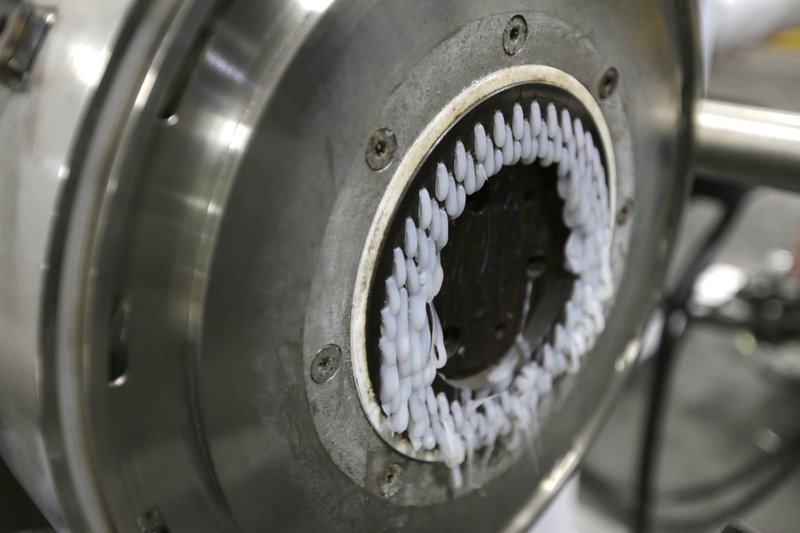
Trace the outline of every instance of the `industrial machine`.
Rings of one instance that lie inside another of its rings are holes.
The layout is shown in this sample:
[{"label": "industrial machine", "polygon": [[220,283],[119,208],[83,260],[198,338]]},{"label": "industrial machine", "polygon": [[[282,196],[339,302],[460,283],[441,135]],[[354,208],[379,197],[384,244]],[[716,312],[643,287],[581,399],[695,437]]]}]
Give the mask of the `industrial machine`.
[{"label": "industrial machine", "polygon": [[662,0],[419,1],[74,0],[47,4],[2,0],[0,15],[0,453],[55,529],[77,531],[428,531],[517,531],[529,526],[572,474],[639,351],[648,311],[655,303],[691,176],[696,136],[702,143],[697,162],[716,174],[745,180],[748,164],[770,169],[771,183],[798,188],[789,169],[797,167],[800,123],[794,116],[700,101],[701,49],[695,4]]}]

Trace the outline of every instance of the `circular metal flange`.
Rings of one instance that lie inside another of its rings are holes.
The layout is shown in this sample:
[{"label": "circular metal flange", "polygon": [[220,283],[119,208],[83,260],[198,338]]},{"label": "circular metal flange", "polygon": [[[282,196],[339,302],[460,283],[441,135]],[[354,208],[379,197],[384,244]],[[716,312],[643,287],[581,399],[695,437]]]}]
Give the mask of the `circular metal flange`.
[{"label": "circular metal flange", "polygon": [[[173,52],[185,46],[193,64],[181,67],[181,54],[159,54],[152,68],[125,71],[132,76],[148,72],[132,109],[116,108],[130,117],[116,151],[85,142],[94,167],[82,167],[76,215],[57,285],[59,314],[47,326],[58,333],[48,360],[59,361],[58,389],[75,396],[86,417],[81,429],[96,484],[114,526],[126,531],[154,508],[170,530],[263,530],[266,523],[301,532],[324,524],[334,530],[429,529],[437,524],[477,531],[524,527],[572,472],[634,356],[642,306],[651,303],[681,198],[693,92],[681,84],[694,79],[686,55],[677,58],[682,8],[651,0],[637,3],[603,0],[587,5],[543,0],[532,12],[504,0],[470,3],[447,1],[412,9],[399,2],[334,2],[326,12],[303,10],[294,2],[234,2],[215,13],[198,41],[174,33]],[[394,174],[433,117],[475,82],[514,66],[546,65],[569,73],[598,100],[598,81],[610,65],[619,69],[621,84],[599,105],[610,132],[617,172],[617,198],[635,198],[636,214],[615,233],[614,254],[631,262],[607,327],[584,371],[565,380],[546,405],[535,461],[523,454],[492,466],[482,491],[453,492],[445,466],[409,458],[385,443],[364,415],[353,375],[351,328],[357,271],[373,220]],[[109,388],[108,327],[110,311],[120,294],[131,304],[125,334],[128,365],[125,382]],[[392,129],[398,150],[380,173],[365,162],[366,140],[380,128]],[[504,49],[502,35],[514,15],[525,17],[529,32],[523,48],[510,57]],[[330,344],[341,348],[337,372],[313,373],[315,357]],[[101,133],[123,130],[110,117]],[[644,38],[638,29],[645,20],[650,30]]]},{"label": "circular metal flange", "polygon": [[[541,91],[550,86],[576,100],[597,126],[613,190],[609,198],[615,211],[618,198],[635,195],[630,128],[618,90],[600,105],[598,95],[590,90],[607,67],[607,61],[586,37],[560,20],[538,13],[522,12],[529,26],[527,45],[510,58],[495,38],[505,30],[510,16],[493,16],[466,26],[436,47],[410,71],[406,82],[399,85],[376,117],[376,126],[390,126],[399,143],[393,161],[378,178],[365,164],[350,166],[349,177],[339,195],[322,242],[304,330],[304,355],[307,365],[320,347],[331,342],[342,347],[342,363],[336,378],[321,386],[306,380],[312,417],[321,442],[335,463],[357,484],[380,497],[380,479],[392,464],[403,467],[403,484],[390,498],[395,505],[416,505],[444,502],[459,494],[461,499],[478,485],[515,475],[507,467],[526,458],[524,449],[494,455],[472,485],[456,491],[451,484],[450,473],[435,451],[414,451],[409,442],[395,438],[381,425],[382,414],[370,386],[365,332],[370,288],[374,268],[396,208],[426,157],[458,119],[484,100],[511,88],[537,82]],[[586,445],[582,421],[594,409],[584,405],[579,412],[570,392],[586,383],[587,375],[613,363],[603,362],[609,354],[587,356],[587,372],[562,378],[558,389],[539,405],[543,431],[539,445],[545,450],[538,466],[546,470],[567,450]],[[613,273],[616,285],[625,267],[630,230],[630,226],[613,229],[612,255]],[[446,68],[455,53],[473,56],[471,74]],[[566,38],[573,44],[569,54],[554,44]],[[609,340],[603,337],[596,348],[602,351]],[[555,438],[568,439],[556,445],[551,439]]]},{"label": "circular metal flange", "polygon": [[[378,207],[365,244],[358,271],[353,302],[351,337],[351,358],[358,395],[365,413],[376,432],[388,443],[403,454],[416,459],[428,461],[442,461],[440,450],[415,449],[407,438],[394,433],[388,426],[380,405],[375,384],[378,380],[377,359],[377,327],[369,318],[378,316],[383,303],[383,281],[391,268],[391,262],[385,259],[387,242],[399,242],[397,218],[403,219],[409,211],[409,204],[416,206],[414,183],[419,187],[420,175],[433,176],[438,159],[432,154],[447,138],[451,140],[444,150],[452,150],[455,143],[450,132],[468,117],[473,117],[475,108],[489,106],[491,117],[495,109],[503,109],[502,101],[507,100],[528,103],[535,98],[559,103],[559,108],[570,108],[576,117],[581,117],[597,136],[607,171],[611,212],[616,212],[616,168],[610,133],[600,108],[588,90],[575,78],[562,70],[542,65],[521,65],[500,70],[474,83],[445,106],[427,126],[408,150],[395,172]],[[475,122],[472,118],[468,120],[470,131]],[[506,101],[505,111],[509,116],[510,106]],[[624,261],[624,257],[617,256],[616,261]]]}]

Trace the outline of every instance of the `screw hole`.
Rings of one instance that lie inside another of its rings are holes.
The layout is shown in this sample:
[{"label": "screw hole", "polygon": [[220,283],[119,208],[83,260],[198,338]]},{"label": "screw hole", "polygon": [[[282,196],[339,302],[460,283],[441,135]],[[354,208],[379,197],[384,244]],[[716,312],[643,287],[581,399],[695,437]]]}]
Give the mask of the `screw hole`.
[{"label": "screw hole", "polygon": [[366,152],[366,161],[368,166],[373,170],[381,170],[387,167],[393,159],[397,148],[397,140],[395,134],[389,128],[383,128],[374,132],[369,139]]},{"label": "screw hole", "polygon": [[396,464],[391,464],[387,470],[380,485],[380,492],[385,497],[391,497],[398,493],[401,485],[401,475],[402,471],[400,465]]},{"label": "screw hole", "polygon": [[8,20],[7,15],[0,15],[0,34],[1,36],[4,31]]},{"label": "screw hole", "polygon": [[503,322],[496,324],[495,331],[495,337],[499,339],[502,339],[506,334],[507,325]]},{"label": "screw hole", "polygon": [[617,225],[623,225],[627,223],[630,219],[633,213],[635,206],[634,202],[632,198],[627,198],[623,203],[617,213],[616,220]]},{"label": "screw hole", "polygon": [[520,15],[516,15],[509,20],[504,31],[503,38],[503,45],[505,52],[509,55],[515,55],[521,50],[525,43],[528,31],[527,23],[524,17]]},{"label": "screw hole", "polygon": [[604,73],[600,81],[598,90],[599,96],[603,99],[610,97],[615,91],[619,81],[619,71],[614,67],[609,67]]}]

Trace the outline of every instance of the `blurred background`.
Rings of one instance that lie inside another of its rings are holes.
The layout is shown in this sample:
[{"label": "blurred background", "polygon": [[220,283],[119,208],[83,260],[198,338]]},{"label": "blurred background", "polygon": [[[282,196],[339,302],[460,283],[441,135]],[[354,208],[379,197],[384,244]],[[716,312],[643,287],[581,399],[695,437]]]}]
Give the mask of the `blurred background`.
[{"label": "blurred background", "polygon": [[[729,523],[739,530],[778,533],[800,532],[800,321],[800,265],[796,259],[800,237],[800,195],[767,189],[742,189],[720,185],[700,175],[684,221],[665,292],[668,302],[651,324],[647,357],[638,365],[616,408],[583,465],[579,483],[566,498],[577,498],[580,510],[570,526],[575,532],[629,532],[640,514],[643,447],[651,445],[647,502],[650,507],[648,528],[660,532],[720,531]],[[748,50],[737,50],[717,57],[710,71],[708,96],[730,101],[800,112],[800,30],[785,31]],[[672,353],[655,413],[653,407],[657,360],[652,355],[660,349]],[[655,422],[658,426],[654,442],[646,442]],[[672,330],[661,336],[664,323],[672,324]],[[680,291],[691,286],[688,296]]]}]

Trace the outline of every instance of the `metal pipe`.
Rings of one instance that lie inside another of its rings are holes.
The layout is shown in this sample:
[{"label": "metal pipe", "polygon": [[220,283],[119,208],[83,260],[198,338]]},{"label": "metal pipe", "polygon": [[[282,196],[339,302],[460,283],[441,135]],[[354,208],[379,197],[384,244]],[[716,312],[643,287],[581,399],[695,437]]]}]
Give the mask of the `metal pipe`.
[{"label": "metal pipe", "polygon": [[696,160],[695,167],[698,174],[756,186],[767,186],[800,192],[800,114],[795,113],[707,100],[702,100],[697,107],[695,126]]}]

